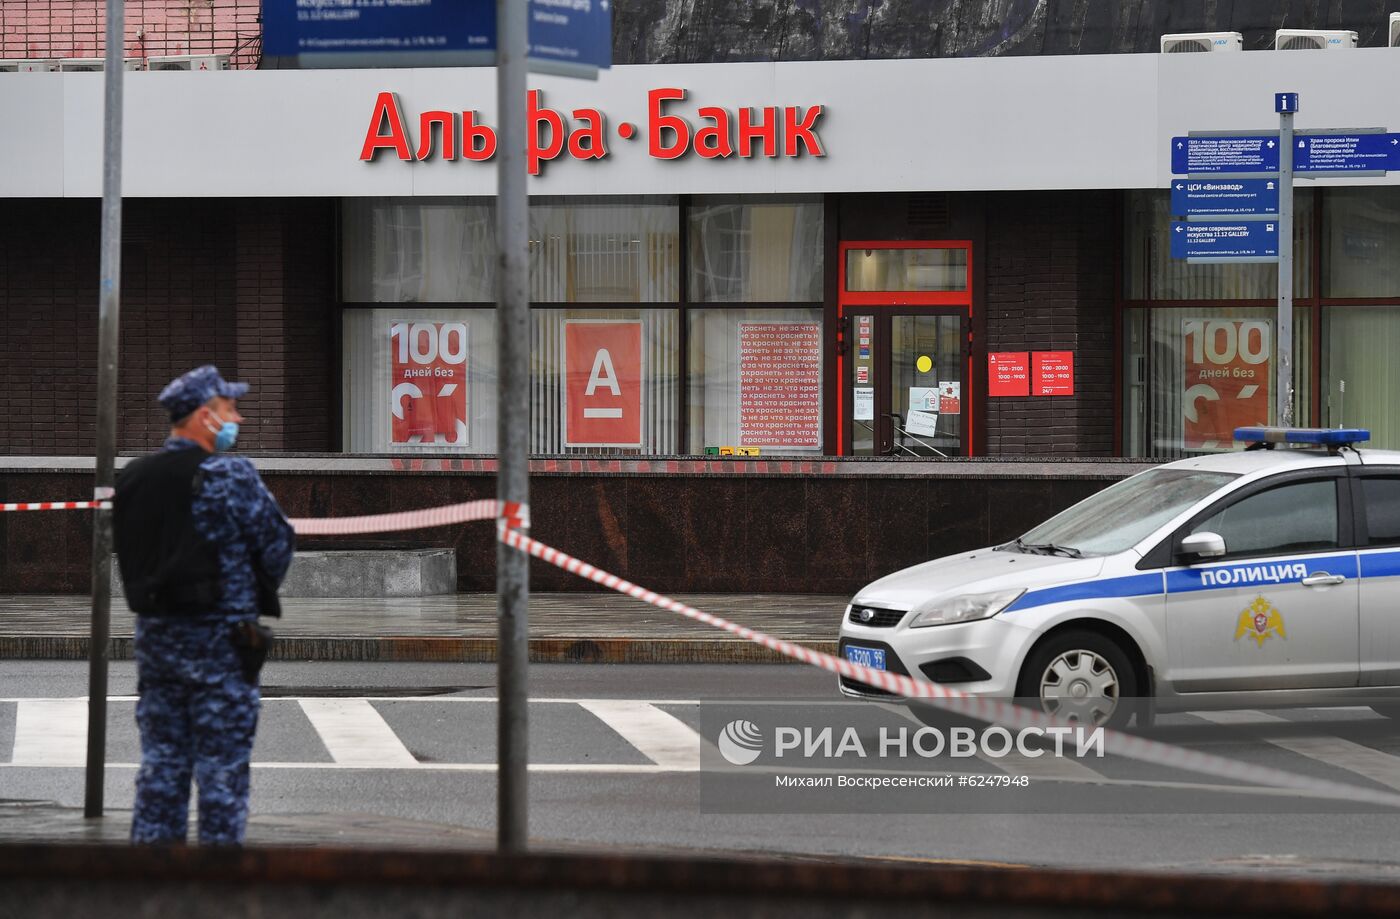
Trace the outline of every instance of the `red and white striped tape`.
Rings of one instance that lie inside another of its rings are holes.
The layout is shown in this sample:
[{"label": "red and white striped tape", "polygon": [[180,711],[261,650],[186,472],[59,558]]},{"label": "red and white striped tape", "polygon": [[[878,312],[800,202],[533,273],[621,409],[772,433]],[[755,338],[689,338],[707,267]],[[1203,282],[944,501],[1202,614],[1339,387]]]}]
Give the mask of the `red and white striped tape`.
[{"label": "red and white striped tape", "polygon": [[0,503],[0,512],[7,511],[35,511],[58,510],[95,509],[107,509],[111,507],[111,501],[61,501],[59,502],[34,502]]},{"label": "red and white striped tape", "polygon": [[[488,499],[435,508],[378,515],[336,518],[301,518],[290,521],[300,535],[344,535],[405,530],[492,519],[498,520],[498,537],[510,546],[574,574],[631,597],[725,631],[790,658],[909,699],[928,699],[948,710],[1008,728],[1075,729],[1083,725],[1003,701],[973,696],[947,687],[886,671],[878,671],[771,636],[707,613],[628,581],[527,536],[521,529],[529,526],[527,506]],[[1239,782],[1302,791],[1315,796],[1400,808],[1400,794],[1364,788],[1319,778],[1297,775],[1268,767],[1246,764],[1116,731],[1104,729],[1105,751],[1122,757]]]}]

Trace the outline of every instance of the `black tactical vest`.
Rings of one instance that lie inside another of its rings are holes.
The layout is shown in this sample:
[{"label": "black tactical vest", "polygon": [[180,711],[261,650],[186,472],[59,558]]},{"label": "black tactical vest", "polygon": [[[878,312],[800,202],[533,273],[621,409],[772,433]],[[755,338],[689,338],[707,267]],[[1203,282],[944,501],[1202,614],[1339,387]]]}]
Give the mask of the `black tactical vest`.
[{"label": "black tactical vest", "polygon": [[217,546],[199,537],[193,526],[192,505],[204,482],[198,465],[211,455],[198,447],[156,453],[131,462],[118,476],[114,504],[114,540],[127,603],[136,613],[153,616],[199,616],[216,614],[221,595],[221,574]]}]

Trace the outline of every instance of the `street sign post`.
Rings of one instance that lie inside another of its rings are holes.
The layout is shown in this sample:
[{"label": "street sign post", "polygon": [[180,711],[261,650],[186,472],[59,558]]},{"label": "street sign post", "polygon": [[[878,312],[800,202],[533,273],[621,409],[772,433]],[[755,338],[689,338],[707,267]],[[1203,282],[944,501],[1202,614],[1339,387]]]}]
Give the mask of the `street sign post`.
[{"label": "street sign post", "polygon": [[1240,179],[1216,178],[1212,179],[1175,179],[1171,187],[1171,214],[1188,218],[1197,217],[1232,217],[1244,215],[1278,214],[1279,200],[1279,188],[1277,178]]},{"label": "street sign post", "polygon": [[1277,262],[1277,424],[1292,426],[1294,397],[1292,358],[1293,290],[1293,185],[1295,173],[1304,177],[1381,175],[1400,168],[1400,134],[1387,133],[1384,128],[1318,130],[1295,133],[1294,118],[1299,109],[1298,93],[1275,93],[1275,109],[1280,121],[1278,132],[1202,132],[1172,138],[1170,154],[1174,177],[1171,186],[1171,213],[1187,220],[1170,223],[1171,257],[1195,263]]},{"label": "street sign post", "polygon": [[1174,221],[1170,228],[1172,258],[1189,260],[1207,260],[1213,262],[1271,262],[1279,258],[1279,224],[1275,219],[1231,222],[1227,223]]},{"label": "street sign post", "polygon": [[[497,62],[497,4],[492,0],[417,0],[412,4],[373,5],[359,4],[352,7],[306,8],[293,0],[263,0],[263,55],[290,59],[302,68],[347,68],[489,66]],[[597,71],[611,67],[611,0],[580,4],[546,0],[528,0],[527,21],[529,69],[571,76],[596,77]]]}]

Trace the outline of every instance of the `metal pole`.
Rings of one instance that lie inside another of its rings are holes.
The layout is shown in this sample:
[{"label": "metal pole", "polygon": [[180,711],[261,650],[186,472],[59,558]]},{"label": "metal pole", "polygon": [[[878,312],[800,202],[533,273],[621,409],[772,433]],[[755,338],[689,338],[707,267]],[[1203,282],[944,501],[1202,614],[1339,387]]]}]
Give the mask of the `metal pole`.
[{"label": "metal pole", "polygon": [[1292,426],[1294,413],[1292,352],[1293,332],[1293,247],[1294,112],[1280,112],[1280,127],[1278,263],[1277,348],[1277,424],[1284,427]]},{"label": "metal pole", "polygon": [[[527,6],[526,0],[497,0],[498,187],[497,192],[498,281],[497,324],[498,374],[498,458],[497,493],[500,500],[528,504],[529,381],[528,218],[525,105],[526,101]],[[498,541],[497,549],[498,637],[498,845],[501,852],[522,852],[528,844],[527,774],[528,556]]]},{"label": "metal pole", "polygon": [[[121,186],[122,116],[124,68],[124,0],[106,0],[104,95],[103,188],[101,221],[95,482],[95,498],[109,497],[115,482],[116,419],[122,211]],[[107,654],[110,630],[112,527],[112,510],[94,510],[91,576],[92,603],[89,666],[88,738],[84,814],[89,819],[103,816],[108,668]]]}]

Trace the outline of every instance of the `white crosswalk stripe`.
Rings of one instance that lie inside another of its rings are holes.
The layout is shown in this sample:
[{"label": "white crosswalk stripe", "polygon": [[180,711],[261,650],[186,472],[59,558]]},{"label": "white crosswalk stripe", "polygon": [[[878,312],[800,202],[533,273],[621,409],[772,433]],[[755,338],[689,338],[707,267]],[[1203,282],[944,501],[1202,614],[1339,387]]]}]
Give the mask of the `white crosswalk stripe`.
[{"label": "white crosswalk stripe", "polygon": [[578,703],[606,724],[614,731],[657,765],[681,770],[694,771],[700,769],[700,753],[702,740],[699,734],[679,719],[648,702],[629,700],[586,700]]},{"label": "white crosswalk stripe", "polygon": [[[1346,770],[1392,788],[1400,790],[1400,757],[1336,736],[1266,736],[1259,738],[1273,745],[1341,769]],[[1285,718],[1259,711],[1194,712],[1199,717],[1215,724],[1234,726],[1288,724],[1298,724]]]},{"label": "white crosswalk stripe", "polygon": [[86,699],[46,699],[20,701],[17,706],[13,750],[10,761],[17,765],[69,766],[85,764],[86,758],[88,703]]},{"label": "white crosswalk stripe", "polygon": [[385,768],[416,766],[418,762],[371,703],[362,699],[303,699],[299,704],[335,762],[340,765]]}]

